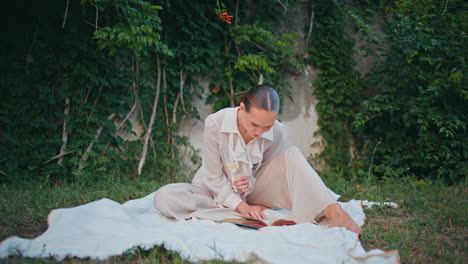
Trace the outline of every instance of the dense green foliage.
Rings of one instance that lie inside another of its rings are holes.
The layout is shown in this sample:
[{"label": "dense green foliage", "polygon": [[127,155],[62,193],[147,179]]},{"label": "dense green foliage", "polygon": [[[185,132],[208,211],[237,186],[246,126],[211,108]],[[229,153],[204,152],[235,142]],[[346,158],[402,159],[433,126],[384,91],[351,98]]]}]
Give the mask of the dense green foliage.
[{"label": "dense green foliage", "polygon": [[311,7],[315,15],[315,20],[309,53],[311,62],[318,68],[318,79],[313,83],[316,87],[314,94],[320,102],[315,106],[320,116],[318,123],[320,128],[317,133],[323,137],[326,146],[319,157],[326,161],[327,171],[341,175],[348,173],[352,160],[352,143],[353,135],[350,126],[359,103],[362,87],[360,86],[358,74],[353,68],[355,64],[352,57],[354,42],[346,31],[347,18],[343,3],[337,2],[328,3],[312,1]]},{"label": "dense green foliage", "polygon": [[[198,1],[165,1],[153,2],[141,0],[84,0],[79,3],[75,1],[54,1],[45,6],[34,1],[22,1],[5,4],[3,24],[10,24],[1,43],[0,104],[1,150],[0,155],[0,182],[37,179],[48,182],[63,181],[91,183],[97,180],[111,180],[115,177],[137,177],[142,166],[142,177],[167,177],[179,180],[186,176],[182,161],[181,146],[185,155],[197,154],[187,143],[187,139],[178,135],[176,131],[187,117],[198,118],[197,112],[191,105],[192,98],[200,95],[203,91],[197,80],[208,77],[212,83],[210,87],[219,87],[221,92],[213,93],[208,99],[215,109],[234,104],[235,94],[256,84],[261,76],[271,85],[283,83],[281,74],[285,67],[300,67],[293,46],[298,36],[295,32],[274,33],[279,17],[285,15],[280,5],[269,6],[265,3],[226,1],[222,3]],[[223,11],[237,14],[231,24],[225,23],[216,13]],[[247,10],[262,6],[262,12],[252,13]],[[123,138],[136,137],[141,139],[130,141]]]},{"label": "dense green foliage", "polygon": [[[463,10],[463,1],[442,2],[438,1],[397,1],[393,2],[371,1],[354,2],[336,1],[332,5],[316,2],[311,3],[315,12],[314,37],[310,47],[311,61],[320,69],[315,94],[319,100],[317,107],[320,116],[318,133],[324,138],[325,148],[319,157],[327,163],[329,175],[350,176],[369,175],[399,177],[410,174],[433,178],[444,178],[451,182],[466,179],[468,171],[468,138],[466,133],[467,91],[465,75],[466,33],[462,23],[468,18]],[[368,43],[367,52],[378,59],[373,72],[362,78],[353,70],[352,56],[355,52],[354,42],[345,32],[349,27],[350,22]],[[385,38],[378,39],[372,30],[372,24],[382,16],[386,18],[385,29]],[[369,49],[377,44],[378,49]]]},{"label": "dense green foliage", "polygon": [[[2,130],[0,160],[1,169],[10,180],[33,177],[47,179],[53,175],[70,173],[70,168],[93,137],[97,127],[102,124],[108,129],[112,129],[112,123],[104,121],[110,113],[123,111],[125,104],[114,95],[130,96],[125,86],[128,77],[120,71],[115,71],[113,58],[104,56],[97,51],[91,37],[94,29],[81,21],[89,19],[90,9],[86,7],[83,12],[69,13],[63,28],[60,14],[63,6],[57,1],[49,7],[33,1],[28,2],[7,3],[8,8],[4,9],[4,24],[17,25],[7,28],[2,41],[0,64],[2,68],[0,79],[1,92],[0,111],[0,126]],[[67,156],[61,168],[44,162],[58,154],[61,144],[62,122],[67,121],[66,130],[69,135],[69,150],[74,151]],[[101,157],[98,168],[102,168],[104,164],[113,162],[114,155],[110,153],[105,158]],[[116,139],[105,134],[104,144],[109,144]],[[79,4],[70,4],[69,10],[82,10]],[[66,107],[65,98],[69,98],[69,115],[63,114]],[[96,153],[104,151],[101,145],[96,145]],[[23,23],[12,23],[17,20]]]},{"label": "dense green foliage", "polygon": [[462,1],[412,1],[400,0],[388,7],[389,18],[387,25],[387,47],[384,54],[385,61],[379,65],[370,80],[370,84],[380,94],[365,101],[354,123],[369,138],[368,151],[376,148],[373,171],[377,176],[400,176],[408,173],[433,178],[445,178],[451,182],[466,179],[468,172],[468,137],[467,133],[468,91],[466,84],[466,27],[467,15],[463,8],[467,5]]},{"label": "dense green foliage", "polygon": [[[0,45],[0,182],[37,179],[47,182],[59,180],[84,183],[123,177],[140,177],[167,177],[180,180],[187,179],[181,158],[190,156],[197,162],[196,150],[191,148],[186,137],[178,136],[177,131],[188,118],[198,118],[198,113],[191,104],[192,98],[206,96],[214,110],[236,104],[239,94],[261,81],[278,88],[282,96],[289,94],[284,72],[298,72],[306,64],[313,64],[318,72],[314,93],[318,100],[319,123],[324,149],[317,159],[325,162],[327,172],[342,179],[363,175],[400,177],[409,174],[457,181],[465,178],[468,170],[466,123],[467,99],[465,57],[466,27],[462,26],[466,19],[463,1],[382,1],[378,0],[350,1],[207,1],[86,0],[78,1],[52,1],[46,6],[35,1],[23,1],[5,3],[1,20],[6,27]],[[373,71],[365,77],[354,71],[356,47],[350,32],[367,41],[368,53],[378,59]],[[302,10],[304,28],[302,32],[288,30],[293,8]],[[372,30],[375,20],[383,24],[385,38],[377,39]],[[306,52],[299,51],[303,41],[307,44]],[[131,136],[138,140],[124,140]]]}]

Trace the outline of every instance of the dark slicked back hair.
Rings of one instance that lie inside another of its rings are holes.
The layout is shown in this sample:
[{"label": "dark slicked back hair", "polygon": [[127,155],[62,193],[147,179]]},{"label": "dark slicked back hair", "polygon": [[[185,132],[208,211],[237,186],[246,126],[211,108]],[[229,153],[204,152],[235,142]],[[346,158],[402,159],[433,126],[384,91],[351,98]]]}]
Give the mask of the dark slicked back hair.
[{"label": "dark slicked back hair", "polygon": [[265,85],[259,85],[254,87],[247,92],[241,97],[240,101],[244,103],[246,112],[250,112],[251,107],[256,107],[256,108],[279,113],[280,105],[280,99],[278,94],[275,89],[269,86]]}]

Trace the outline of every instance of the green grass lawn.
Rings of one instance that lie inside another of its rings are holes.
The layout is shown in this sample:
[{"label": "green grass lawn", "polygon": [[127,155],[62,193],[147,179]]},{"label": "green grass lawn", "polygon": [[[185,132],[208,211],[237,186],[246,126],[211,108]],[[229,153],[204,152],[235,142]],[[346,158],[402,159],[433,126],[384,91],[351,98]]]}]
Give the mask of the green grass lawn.
[{"label": "green grass lawn", "polygon": [[[367,217],[361,237],[361,242],[366,250],[377,248],[385,250],[399,249],[401,263],[467,263],[467,203],[468,193],[465,186],[446,186],[441,183],[403,178],[369,183],[359,182],[347,183],[343,181],[336,183],[328,183],[330,187],[342,196],[341,200],[358,199],[382,202],[391,201],[399,204],[399,208],[379,208],[365,209]],[[14,234],[26,238],[35,238],[47,229],[47,216],[51,209],[76,206],[106,197],[119,202],[124,202],[131,198],[140,198],[156,190],[161,184],[154,181],[137,181],[129,182],[100,183],[92,186],[64,185],[50,186],[36,183],[28,185],[0,185],[0,241]],[[131,250],[118,257],[112,257],[102,263],[187,263],[175,253],[166,251],[164,248],[158,247],[148,251],[137,249]],[[4,263],[55,263],[50,259],[30,259],[17,257],[0,260]],[[80,263],[84,261],[74,258],[63,261],[67,263]],[[95,261],[85,260],[91,264]]]}]

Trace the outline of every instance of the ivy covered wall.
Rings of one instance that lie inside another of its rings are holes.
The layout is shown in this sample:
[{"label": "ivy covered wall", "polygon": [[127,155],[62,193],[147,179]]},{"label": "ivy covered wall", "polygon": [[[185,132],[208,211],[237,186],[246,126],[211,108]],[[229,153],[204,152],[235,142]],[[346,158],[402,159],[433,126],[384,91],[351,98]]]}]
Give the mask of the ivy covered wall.
[{"label": "ivy covered wall", "polygon": [[[279,89],[284,102],[290,103],[298,88],[293,80],[303,78],[306,73],[316,75],[316,81],[308,84],[318,115],[318,131],[312,137],[321,151],[310,162],[320,165],[325,176],[345,180],[351,177],[399,177],[411,174],[421,177],[444,178],[451,182],[465,180],[468,171],[466,123],[467,102],[465,56],[466,31],[462,24],[466,19],[462,1],[376,1],[182,1],[106,0],[61,1],[55,0],[45,5],[36,1],[5,2],[1,18],[5,29],[0,48],[0,182],[8,182],[37,180],[52,182],[59,180],[84,184],[96,181],[144,177],[175,181],[188,179],[181,158],[199,161],[197,150],[190,145],[187,136],[177,132],[191,120],[199,120],[200,113],[192,102],[194,97],[211,106],[212,111],[236,104],[237,94],[262,81]],[[366,60],[373,62],[364,75],[356,71],[356,53],[367,55]],[[375,33],[376,20],[382,28],[381,34]],[[281,113],[287,123],[287,113]],[[132,136],[140,140],[125,140]]]}]

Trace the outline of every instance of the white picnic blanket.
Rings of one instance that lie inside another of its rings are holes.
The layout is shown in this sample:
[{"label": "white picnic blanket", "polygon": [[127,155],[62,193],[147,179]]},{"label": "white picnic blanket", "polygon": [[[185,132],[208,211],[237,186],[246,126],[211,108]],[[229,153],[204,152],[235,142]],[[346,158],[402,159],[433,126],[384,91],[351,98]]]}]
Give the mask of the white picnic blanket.
[{"label": "white picnic blanket", "polygon": [[[185,259],[192,261],[207,261],[215,259],[222,259],[226,261],[234,261],[264,263],[399,263],[398,250],[385,252],[376,248],[366,252],[359,241],[358,235],[343,228],[328,228],[310,223],[278,227],[268,227],[257,230],[244,228],[228,223],[220,223],[209,220],[195,219],[184,221],[171,221],[160,214],[153,206],[154,192],[144,198],[127,201],[123,205],[106,198],[76,207],[53,210],[48,217],[49,229],[35,239],[25,239],[11,236],[0,243],[0,259],[5,257],[19,255],[27,257],[52,257],[59,261],[67,257],[90,258],[102,260],[115,255],[119,255],[136,246],[146,250],[162,244],[166,249],[176,251]],[[352,200],[341,204],[359,225],[363,226],[365,218],[360,201]]]}]

